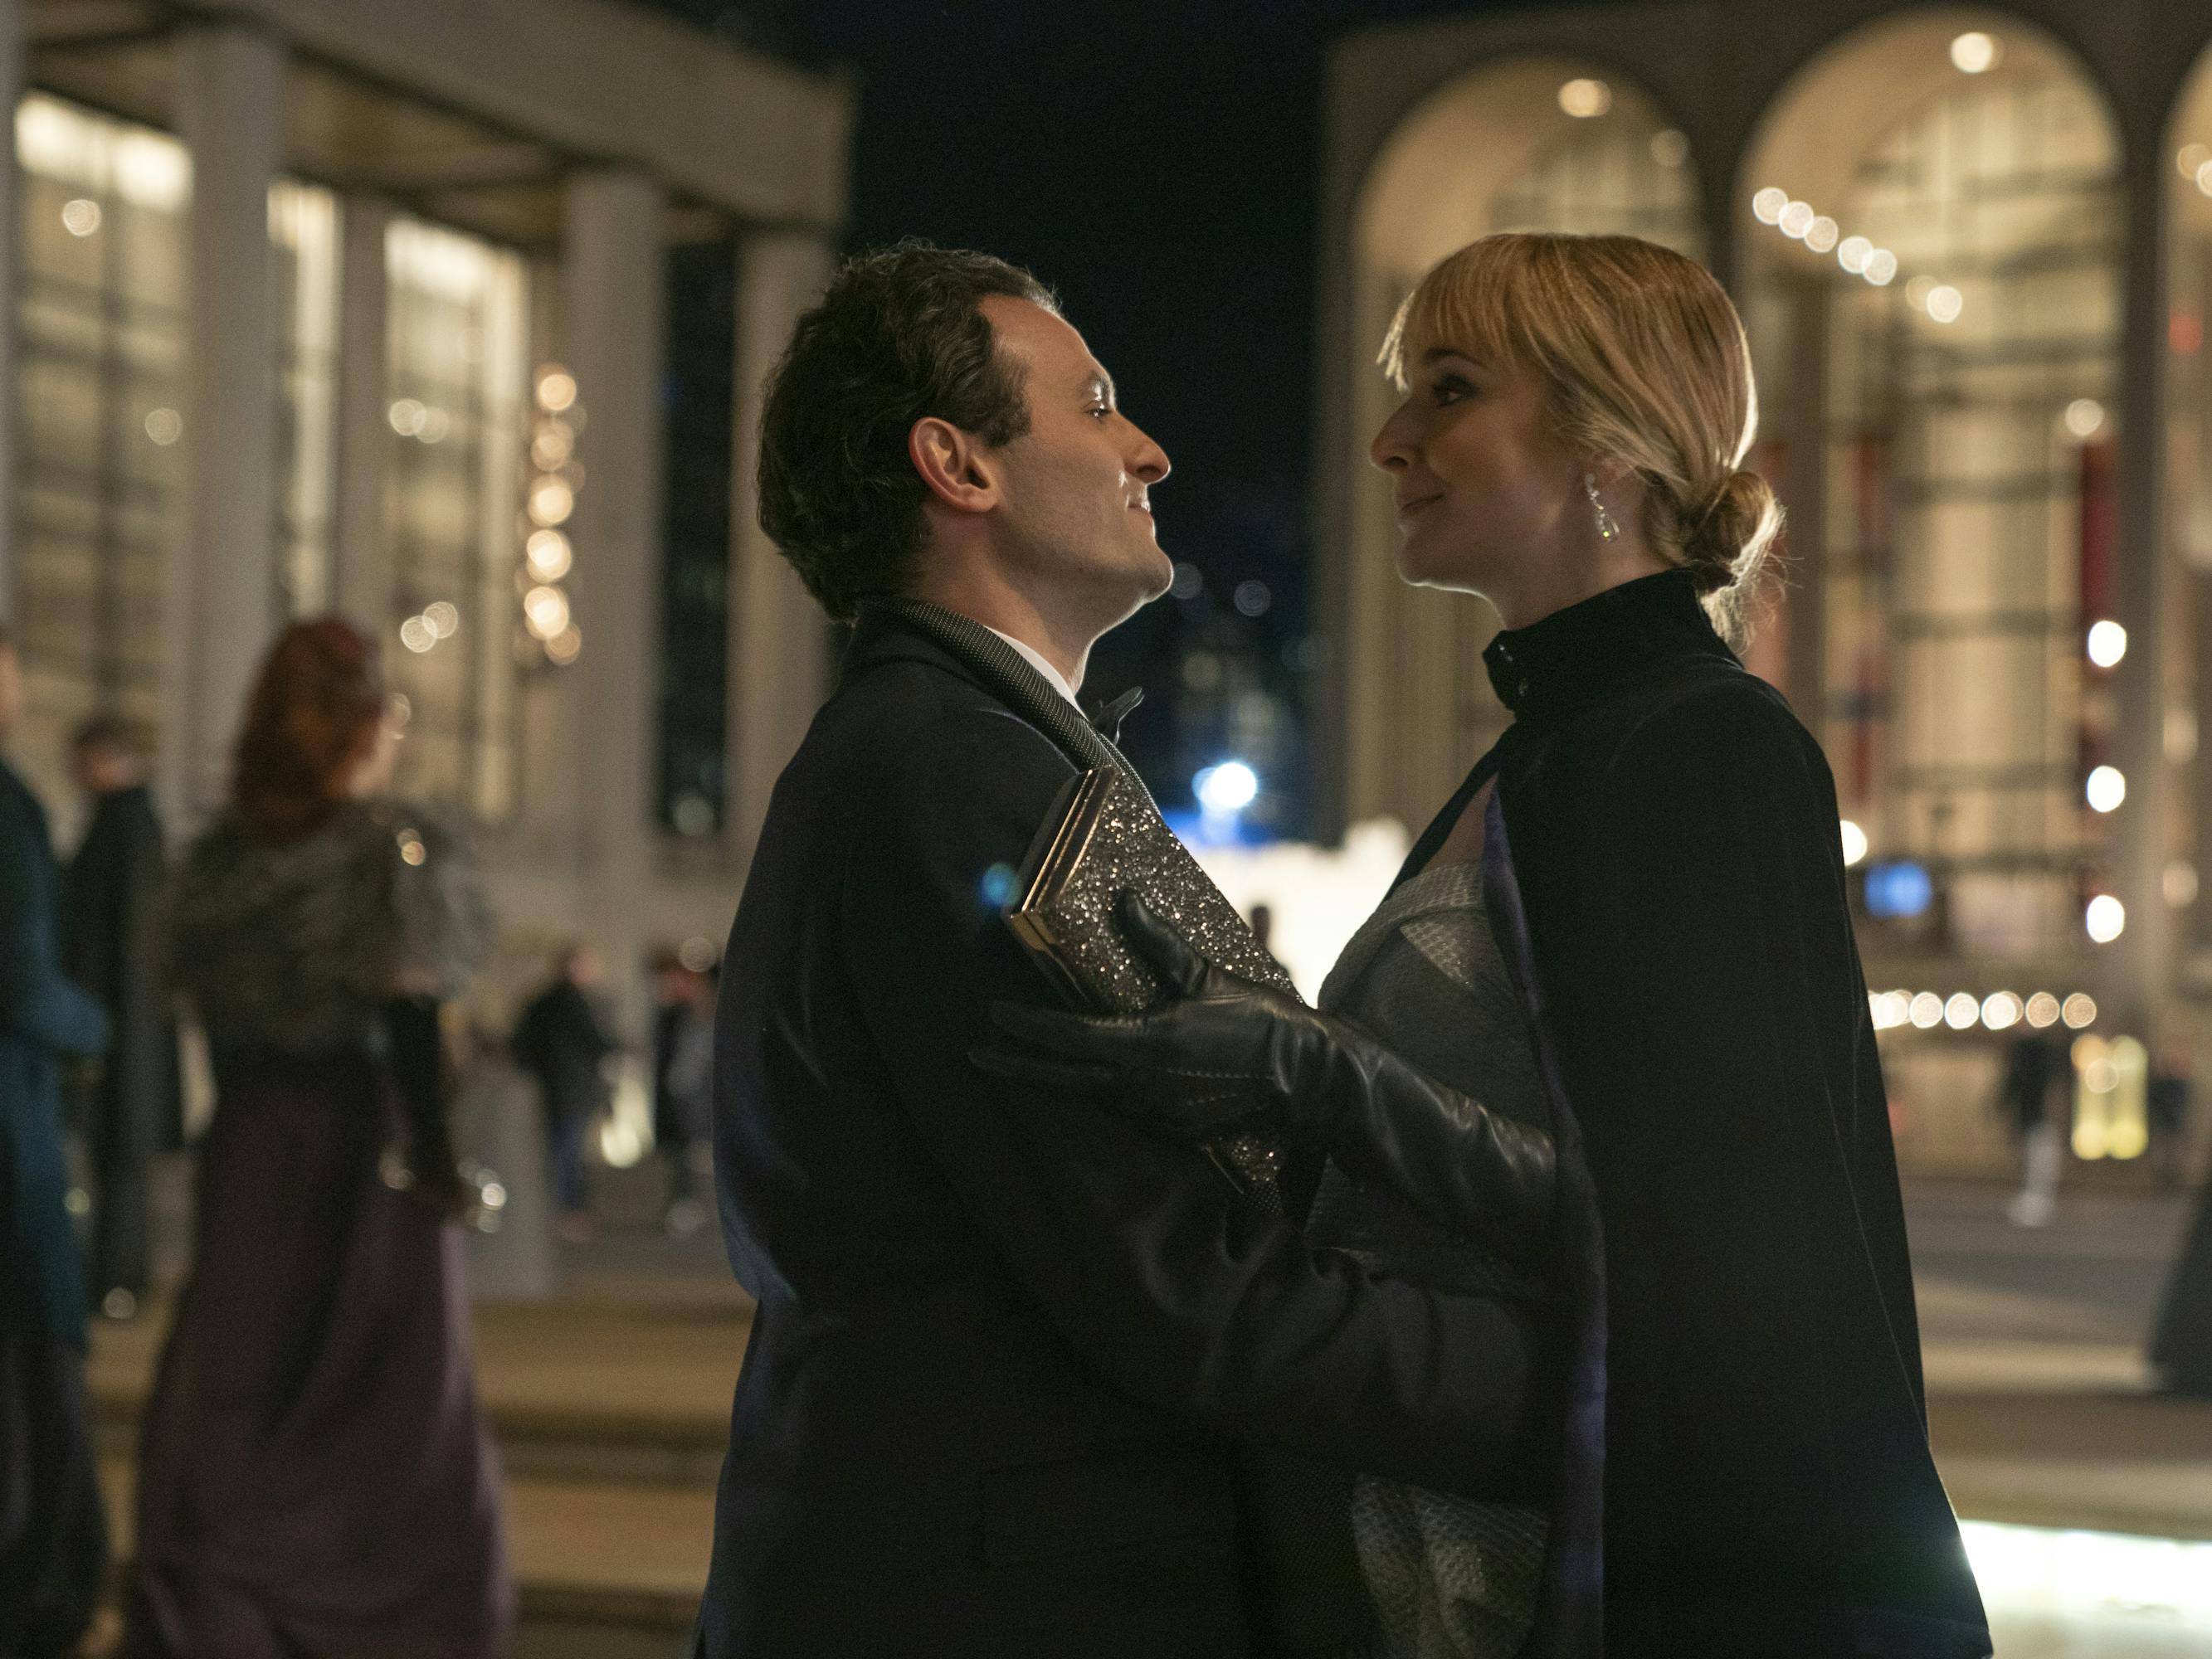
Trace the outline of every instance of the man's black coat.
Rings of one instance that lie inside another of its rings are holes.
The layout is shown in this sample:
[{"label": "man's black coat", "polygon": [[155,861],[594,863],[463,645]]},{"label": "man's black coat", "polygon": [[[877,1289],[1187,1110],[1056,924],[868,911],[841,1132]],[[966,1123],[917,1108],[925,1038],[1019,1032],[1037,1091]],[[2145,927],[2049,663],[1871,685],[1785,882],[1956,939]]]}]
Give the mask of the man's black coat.
[{"label": "man's black coat", "polygon": [[1606,1651],[1638,1659],[1818,1659],[1858,1654],[1956,1659],[1989,1651],[1981,1606],[1927,1442],[1914,1296],[1882,1075],[1847,901],[1832,781],[1818,746],[1773,689],[1745,671],[1711,628],[1686,575],[1673,572],[1624,585],[1492,642],[1487,665],[1516,723],[1414,851],[1418,866],[1480,781],[1494,776],[1555,1074],[1581,1127],[1603,1226],[1605,1332],[1602,1542]]},{"label": "man's black coat", "polygon": [[1000,915],[1014,870],[1073,769],[1067,758],[910,623],[872,610],[858,627],[838,687],[777,787],[730,941],[717,1030],[716,1146],[725,1232],[735,1271],[759,1304],[738,1388],[701,1632],[709,1659],[884,1653],[1231,1659],[1251,1650],[1232,1436],[1448,1490],[1480,1487],[1516,1425],[1532,1341],[1524,1325],[1498,1305],[1375,1279],[1239,1200],[1201,1155],[1085,1107],[1024,1094],[969,1063],[990,999],[1051,1000]]}]

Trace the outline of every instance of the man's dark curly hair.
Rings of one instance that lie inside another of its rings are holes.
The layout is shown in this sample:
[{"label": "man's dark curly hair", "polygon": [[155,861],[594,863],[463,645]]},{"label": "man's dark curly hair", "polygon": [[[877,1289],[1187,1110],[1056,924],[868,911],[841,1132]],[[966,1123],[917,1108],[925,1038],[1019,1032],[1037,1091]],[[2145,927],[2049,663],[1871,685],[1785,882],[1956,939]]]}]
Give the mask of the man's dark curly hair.
[{"label": "man's dark curly hair", "polygon": [[939,417],[998,447],[1029,429],[1021,367],[1001,354],[979,302],[994,295],[1024,300],[1057,313],[1055,296],[1030,272],[989,255],[910,241],[853,258],[836,274],[819,303],[805,314],[768,384],[763,415],[757,478],[761,524],[833,619],[849,620],[862,597],[911,592],[927,534],[924,483],[908,454],[908,434],[918,420]]}]

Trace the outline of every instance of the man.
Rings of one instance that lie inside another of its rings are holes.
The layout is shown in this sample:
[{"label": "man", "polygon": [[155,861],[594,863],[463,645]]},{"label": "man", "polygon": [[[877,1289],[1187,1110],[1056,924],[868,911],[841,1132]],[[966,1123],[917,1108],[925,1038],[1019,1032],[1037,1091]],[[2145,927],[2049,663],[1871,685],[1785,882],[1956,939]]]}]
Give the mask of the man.
[{"label": "man", "polygon": [[[89,1622],[105,1567],[106,1532],[91,1450],[82,1378],[87,1320],[82,1264],[67,1207],[58,1058],[96,1055],[106,1042],[106,1022],[97,1003],[61,974],[55,933],[61,887],[43,809],[15,770],[0,760],[0,1654],[55,1656],[70,1652]],[[5,741],[22,702],[21,672],[10,635],[0,626],[0,742]]]},{"label": "man", "polygon": [[653,1128],[655,1146],[669,1172],[669,1188],[663,1224],[671,1236],[689,1237],[704,1224],[706,1210],[696,1196],[699,1158],[711,1133],[714,982],[707,973],[695,970],[676,951],[661,951],[653,960],[653,982],[656,1009],[653,1042]]},{"label": "man", "polygon": [[1504,1462],[1530,1381],[1531,1332],[1501,1305],[1372,1278],[1241,1198],[1200,1152],[985,1073],[970,1061],[994,998],[1049,1006],[1049,992],[1000,915],[1016,866],[1085,754],[1119,763],[1072,708],[1093,641],[1170,586],[1150,507],[1168,457],[1119,410],[1112,382],[1032,276],[988,257],[909,245],[851,262],[799,326],[765,402],[760,464],[763,523],[834,618],[859,617],[837,687],[775,790],[728,946],[718,1019],[714,1127],[726,1246],[757,1307],[736,1397],[697,1651],[711,1659],[861,1654],[1207,1656],[1329,1650],[1364,1633],[1310,1620],[1288,1632],[1254,1592],[1252,1506],[1241,1504],[1238,1438],[1449,1491],[1479,1486]]},{"label": "man", "polygon": [[131,722],[103,715],[81,726],[72,748],[75,779],[91,806],[90,821],[70,867],[67,882],[67,969],[71,978],[99,1000],[110,1021],[112,1046],[86,1095],[82,1117],[94,1195],[89,1264],[93,1305],[109,1318],[129,1319],[137,1311],[150,1276],[149,1172],[155,1155],[182,1140],[175,1031],[166,998],[162,935],[166,866],[162,830],[145,781],[148,744]]},{"label": "man", "polygon": [[583,1144],[589,1123],[609,1104],[609,1088],[604,1063],[620,1046],[609,1033],[593,999],[603,976],[598,954],[586,945],[574,945],[562,953],[553,981],[526,1006],[514,1032],[510,1046],[518,1062],[538,1080],[546,1124],[557,1231],[571,1243],[587,1243],[593,1237]]}]

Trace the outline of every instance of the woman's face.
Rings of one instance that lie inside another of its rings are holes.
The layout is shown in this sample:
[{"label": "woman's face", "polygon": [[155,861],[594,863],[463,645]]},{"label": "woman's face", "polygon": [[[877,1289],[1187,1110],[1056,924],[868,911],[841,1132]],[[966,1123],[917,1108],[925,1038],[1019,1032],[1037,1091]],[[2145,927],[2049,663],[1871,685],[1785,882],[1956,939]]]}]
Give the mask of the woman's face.
[{"label": "woman's face", "polygon": [[1392,477],[1400,534],[1399,571],[1409,583],[1480,593],[1505,609],[1509,597],[1559,558],[1567,538],[1592,522],[1582,479],[1586,465],[1554,434],[1544,416],[1542,384],[1519,368],[1481,362],[1444,346],[1433,346],[1408,365],[1407,396],[1372,441],[1370,459]]}]

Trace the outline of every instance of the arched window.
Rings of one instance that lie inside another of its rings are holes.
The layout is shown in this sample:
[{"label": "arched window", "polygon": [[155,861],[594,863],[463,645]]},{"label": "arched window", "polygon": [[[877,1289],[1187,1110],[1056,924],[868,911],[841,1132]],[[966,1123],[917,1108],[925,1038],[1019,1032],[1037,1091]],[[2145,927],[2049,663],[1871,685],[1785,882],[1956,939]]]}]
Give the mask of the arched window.
[{"label": "arched window", "polygon": [[1338,671],[1344,720],[1341,791],[1351,819],[1389,814],[1415,824],[1436,808],[1504,723],[1479,654],[1498,624],[1494,611],[1476,599],[1408,590],[1395,575],[1396,533],[1388,483],[1366,461],[1366,446],[1398,398],[1376,367],[1376,356],[1395,309],[1429,267],[1477,236],[1512,229],[1633,234],[1703,258],[1704,223],[1687,141],[1648,95],[1610,70],[1567,59],[1527,59],[1477,70],[1447,86],[1408,115],[1375,158],[1354,211],[1353,288],[1349,337],[1328,348],[1347,353],[1352,392],[1345,484],[1351,506],[1348,544],[1324,553],[1345,562],[1335,586],[1345,606]]},{"label": "arched window", "polygon": [[2199,950],[2212,943],[2212,904],[2200,901],[2200,870],[2208,852],[2199,840],[2203,824],[2212,823],[2212,769],[2200,759],[2200,733],[2212,728],[2212,675],[2194,672],[2193,665],[2212,646],[2212,354],[2207,350],[2206,330],[2212,319],[2212,52],[2194,69],[2176,112],[2166,152],[2173,165],[2165,174],[2168,228],[2167,412],[2165,525],[2169,565],[2164,751],[2175,773],[2177,811],[2162,885],[2166,901],[2181,913],[2183,942]]},{"label": "arched window", "polygon": [[1864,27],[1802,70],[1767,116],[1737,185],[1745,311],[1764,399],[1760,457],[1790,511],[1784,678],[1835,766],[1842,808],[1875,870],[1917,873],[1870,884],[1869,956],[1905,950],[1996,963],[2059,965],[2089,947],[2083,921],[2123,780],[2109,765],[2112,708],[2101,678],[2115,658],[2117,376],[2122,321],[2119,144],[2102,99],[2069,54],[2028,25],[1983,12],[1925,12]]},{"label": "arched window", "polygon": [[464,805],[482,819],[505,818],[514,805],[519,663],[544,660],[519,637],[522,614],[516,592],[524,534],[518,523],[526,440],[524,404],[529,391],[527,277],[521,256],[471,236],[411,218],[397,218],[386,230],[388,419],[392,452],[387,499],[393,563],[393,611],[384,641],[404,727],[400,783],[408,792]]}]

